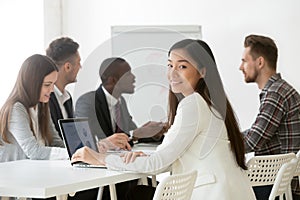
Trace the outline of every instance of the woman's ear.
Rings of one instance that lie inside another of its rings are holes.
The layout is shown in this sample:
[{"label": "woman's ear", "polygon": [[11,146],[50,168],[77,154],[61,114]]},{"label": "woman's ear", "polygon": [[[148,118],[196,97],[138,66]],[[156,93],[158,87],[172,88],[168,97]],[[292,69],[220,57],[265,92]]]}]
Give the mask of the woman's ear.
[{"label": "woman's ear", "polygon": [[206,68],[204,67],[200,69],[199,72],[201,78],[204,78],[206,74]]}]

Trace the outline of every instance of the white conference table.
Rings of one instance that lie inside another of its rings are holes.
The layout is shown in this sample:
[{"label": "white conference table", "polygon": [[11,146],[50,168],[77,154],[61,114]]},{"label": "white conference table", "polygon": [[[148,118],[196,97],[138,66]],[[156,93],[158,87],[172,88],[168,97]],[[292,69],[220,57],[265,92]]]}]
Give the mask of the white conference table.
[{"label": "white conference table", "polygon": [[[112,171],[104,168],[84,168],[72,167],[69,160],[19,160],[10,162],[0,163],[0,197],[14,197],[37,198],[45,198],[73,193],[78,191],[110,185],[111,199],[116,199],[116,196],[114,184],[130,180],[145,178],[147,174]],[[143,146],[136,145],[135,150],[140,150],[145,149],[154,151],[155,147]]]},{"label": "white conference table", "polygon": [[[71,194],[75,192],[107,185],[114,186],[115,183],[141,178],[145,176],[145,174],[132,173],[113,171],[108,170],[104,168],[80,168],[71,166],[70,161],[66,160],[19,160],[10,162],[0,163],[0,196],[15,197],[38,198],[45,198],[67,194]],[[111,197],[116,199],[115,194]]]}]

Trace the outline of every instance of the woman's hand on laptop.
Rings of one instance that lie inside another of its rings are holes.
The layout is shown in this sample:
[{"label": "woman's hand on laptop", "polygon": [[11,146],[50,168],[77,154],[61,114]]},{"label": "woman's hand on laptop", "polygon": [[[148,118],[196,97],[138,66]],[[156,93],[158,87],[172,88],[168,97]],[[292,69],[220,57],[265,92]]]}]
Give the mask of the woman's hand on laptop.
[{"label": "woman's hand on laptop", "polygon": [[101,153],[99,153],[86,146],[77,150],[72,156],[71,161],[72,163],[75,162],[81,161],[89,164],[96,165],[105,165],[105,159],[106,155]]}]

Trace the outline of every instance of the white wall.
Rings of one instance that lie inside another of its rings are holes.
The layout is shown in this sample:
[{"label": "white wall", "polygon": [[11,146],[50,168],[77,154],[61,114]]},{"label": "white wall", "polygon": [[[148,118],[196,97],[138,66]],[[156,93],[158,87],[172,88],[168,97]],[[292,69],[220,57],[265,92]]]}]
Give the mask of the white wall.
[{"label": "white wall", "polygon": [[[259,90],[255,84],[245,84],[241,73],[238,69],[243,49],[243,41],[245,36],[251,33],[263,34],[272,37],[276,42],[279,48],[279,61],[278,70],[299,92],[300,88],[298,62],[298,48],[300,44],[300,0],[254,0],[250,1],[240,0],[206,0],[188,0],[184,1],[176,0],[156,0],[146,1],[136,0],[120,1],[112,0],[108,1],[90,0],[0,0],[0,22],[1,26],[0,37],[0,53],[1,57],[0,78],[0,106],[5,101],[14,84],[19,69],[25,58],[34,53],[44,53],[45,48],[51,40],[61,35],[68,35],[81,44],[80,51],[84,65],[82,71],[86,70],[84,60],[100,45],[109,48],[110,31],[112,25],[201,25],[203,39],[209,43],[215,54],[220,72],[229,97],[237,113],[243,128],[249,127],[257,111]],[[108,51],[103,51],[100,56],[104,57],[109,55]],[[95,65],[95,69],[99,68],[99,63],[90,63]],[[42,8],[45,1],[45,10]],[[98,75],[95,71],[93,75]]]},{"label": "white wall", "polygon": [[44,53],[44,24],[43,1],[37,0],[0,0],[0,55],[1,59],[0,72],[0,107],[2,106],[13,88],[19,70],[24,60],[31,55],[37,53]]},{"label": "white wall", "polygon": [[[0,0],[0,19],[1,25],[0,42],[2,46],[0,53],[2,64],[0,73],[1,105],[12,88],[18,70],[23,60],[32,53],[44,53],[44,48],[53,39],[61,34],[71,37],[80,43],[80,51],[83,61],[91,54],[96,47],[104,44],[110,46],[104,42],[110,39],[111,25],[201,25],[204,40],[210,44],[215,54],[220,72],[229,97],[237,113],[243,128],[249,127],[257,111],[259,91],[255,85],[246,85],[243,81],[243,76],[238,69],[243,48],[243,38],[250,33],[264,34],[274,38],[279,48],[279,71],[299,92],[300,86],[298,79],[299,70],[297,61],[300,43],[300,0],[281,0],[277,1],[271,0],[254,0],[250,1],[240,0],[206,0],[167,0],[163,1],[159,0],[144,1],[136,0],[120,1],[112,0],[108,1],[88,0],[63,0],[61,5],[57,0],[53,3],[53,13],[49,12],[50,18],[45,17],[47,34],[41,28],[43,24],[43,1],[37,0]],[[63,15],[58,17],[60,6],[62,6]],[[47,38],[43,43],[41,42],[43,35]],[[100,63],[95,63],[97,69]],[[49,4],[50,0],[44,0]],[[102,52],[103,56],[108,52]]]},{"label": "white wall", "polygon": [[201,0],[173,0],[163,1],[159,0],[143,1],[137,0],[123,1],[109,0],[111,1],[83,0],[65,0],[63,7],[63,20],[64,34],[72,37],[81,44],[81,53],[83,60],[97,47],[110,39],[110,31],[112,25],[187,25],[194,24],[202,26],[203,39],[209,43],[215,54],[219,68],[226,90],[240,120],[241,125],[243,129],[249,127],[253,121],[259,105],[258,97],[259,91],[255,84],[250,84],[246,85],[243,80],[243,75],[238,69],[240,62],[243,49],[243,41],[245,36],[251,33],[262,34],[272,37],[277,43],[279,50],[279,64],[278,70],[299,92],[300,88],[298,62],[298,48],[300,45],[300,1],[296,0],[275,1],[273,0],[254,0],[250,1],[232,0],[213,0],[209,1]]}]

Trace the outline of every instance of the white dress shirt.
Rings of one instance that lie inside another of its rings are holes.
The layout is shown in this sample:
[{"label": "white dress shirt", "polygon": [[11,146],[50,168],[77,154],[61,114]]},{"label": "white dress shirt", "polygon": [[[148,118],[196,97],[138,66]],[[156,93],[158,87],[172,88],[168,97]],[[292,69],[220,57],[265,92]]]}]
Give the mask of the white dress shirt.
[{"label": "white dress shirt", "polygon": [[115,112],[116,114],[116,109],[115,107],[118,102],[121,103],[121,101],[112,96],[102,85],[102,88],[106,97],[106,99],[108,106],[110,114],[112,126],[112,127],[115,132],[116,126],[116,117]]},{"label": "white dress shirt", "polygon": [[64,106],[64,103],[71,98],[69,94],[65,89],[63,92],[63,94],[56,86],[55,84],[54,87],[54,93],[58,101],[59,106],[62,113],[64,119],[69,117],[68,116],[68,115],[66,110]]}]

